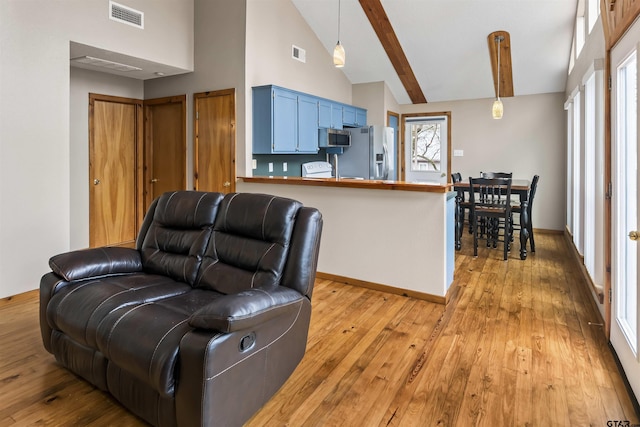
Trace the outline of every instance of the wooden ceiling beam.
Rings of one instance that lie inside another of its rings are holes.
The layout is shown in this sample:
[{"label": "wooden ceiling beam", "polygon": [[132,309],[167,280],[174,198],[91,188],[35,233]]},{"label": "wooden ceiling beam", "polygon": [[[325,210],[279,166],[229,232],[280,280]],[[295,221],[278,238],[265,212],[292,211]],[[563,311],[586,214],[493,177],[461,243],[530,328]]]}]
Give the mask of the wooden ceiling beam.
[{"label": "wooden ceiling beam", "polygon": [[359,0],[360,4],[371,24],[395,70],[411,100],[414,104],[427,102],[426,98],[404,53],[393,28],[383,7],[380,0]]},{"label": "wooden ceiling beam", "polygon": [[511,50],[510,35],[507,31],[497,31],[488,35],[487,40],[489,49],[494,85],[494,92],[497,97],[497,84],[498,80],[497,71],[497,46],[496,37],[501,36],[504,38],[500,43],[500,92],[499,97],[514,97],[512,73]]}]

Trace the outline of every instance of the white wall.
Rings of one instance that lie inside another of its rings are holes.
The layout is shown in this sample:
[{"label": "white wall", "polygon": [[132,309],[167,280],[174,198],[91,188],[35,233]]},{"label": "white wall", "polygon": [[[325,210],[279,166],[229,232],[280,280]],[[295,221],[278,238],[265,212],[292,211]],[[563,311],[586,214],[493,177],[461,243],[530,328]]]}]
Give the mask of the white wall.
[{"label": "white wall", "polygon": [[70,224],[70,249],[74,250],[89,247],[89,186],[90,178],[88,174],[89,170],[89,134],[88,129],[89,93],[137,99],[143,99],[143,81],[121,77],[104,73],[70,67],[70,118],[69,122],[70,138],[69,166],[70,170]]},{"label": "white wall", "polygon": [[108,20],[108,1],[99,0],[0,0],[0,298],[38,288],[40,276],[48,270],[48,258],[71,248],[72,209],[76,208],[71,205],[70,88],[69,43],[73,41],[190,70],[193,63],[193,0],[124,0],[120,3],[145,11],[145,31]]},{"label": "white wall", "polygon": [[236,128],[237,150],[237,171],[244,171],[246,159],[244,142],[245,138],[245,26],[246,5],[244,1],[212,0],[195,0],[195,20],[194,24],[195,38],[195,51],[194,72],[187,74],[146,81],[144,87],[145,99],[150,99],[168,96],[187,94],[187,130],[188,188],[193,188],[193,107],[193,94],[202,92],[235,88],[236,92]]},{"label": "white wall", "polygon": [[463,150],[464,157],[452,157],[452,171],[461,173],[465,181],[471,176],[478,176],[481,171],[502,171],[513,172],[515,178],[531,180],[534,174],[540,175],[532,216],[535,229],[564,230],[565,184],[565,117],[563,107],[564,95],[560,93],[503,98],[505,114],[501,120],[494,120],[491,115],[492,99],[487,99],[407,105],[401,106],[401,113],[441,112],[450,111],[452,128],[451,132],[452,150]]}]

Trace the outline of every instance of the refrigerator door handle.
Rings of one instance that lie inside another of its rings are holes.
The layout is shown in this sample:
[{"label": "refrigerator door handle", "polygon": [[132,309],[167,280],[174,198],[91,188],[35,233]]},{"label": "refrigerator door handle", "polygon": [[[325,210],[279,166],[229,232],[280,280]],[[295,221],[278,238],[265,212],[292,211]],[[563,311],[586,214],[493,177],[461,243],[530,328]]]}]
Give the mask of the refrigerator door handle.
[{"label": "refrigerator door handle", "polygon": [[389,165],[389,154],[387,148],[387,144],[383,143],[383,172],[383,177],[382,175],[383,180],[387,180],[388,178],[390,166]]}]

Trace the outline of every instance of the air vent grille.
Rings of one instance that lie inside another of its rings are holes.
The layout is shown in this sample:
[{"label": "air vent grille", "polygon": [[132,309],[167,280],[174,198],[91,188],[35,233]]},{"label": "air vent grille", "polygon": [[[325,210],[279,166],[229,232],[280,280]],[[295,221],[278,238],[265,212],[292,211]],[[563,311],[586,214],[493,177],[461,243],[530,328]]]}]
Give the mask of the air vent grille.
[{"label": "air vent grille", "polygon": [[134,26],[143,30],[144,26],[144,13],[112,1],[109,1],[109,7],[110,19],[115,21]]},{"label": "air vent grille", "polygon": [[114,70],[123,72],[136,71],[141,71],[142,68],[137,67],[112,61],[93,57],[89,56],[82,56],[84,57],[72,58],[71,61],[73,62],[91,65],[93,66],[102,67]]},{"label": "air vent grille", "polygon": [[292,58],[304,63],[306,62],[306,50],[295,45],[292,45]]}]

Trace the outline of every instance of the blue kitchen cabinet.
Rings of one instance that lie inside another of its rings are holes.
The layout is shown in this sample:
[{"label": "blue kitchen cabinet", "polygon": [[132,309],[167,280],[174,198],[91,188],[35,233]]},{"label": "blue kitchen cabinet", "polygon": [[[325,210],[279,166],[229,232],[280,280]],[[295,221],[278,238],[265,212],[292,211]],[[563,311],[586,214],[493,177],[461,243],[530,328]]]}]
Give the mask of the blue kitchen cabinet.
[{"label": "blue kitchen cabinet", "polygon": [[318,106],[317,99],[289,90],[274,86],[263,86],[253,88],[253,154],[284,154],[318,153]]},{"label": "blue kitchen cabinet", "polygon": [[345,105],[343,108],[343,114],[342,118],[343,126],[354,127],[359,127],[366,126],[367,122],[367,117],[366,110],[358,107]]},{"label": "blue kitchen cabinet", "polygon": [[318,100],[314,97],[302,95],[298,95],[298,131],[297,140],[298,144],[295,150],[299,153],[318,153]]},{"label": "blue kitchen cabinet", "polygon": [[343,127],[342,120],[343,108],[342,104],[323,99],[318,99],[318,128],[325,128],[342,129]]},{"label": "blue kitchen cabinet", "polygon": [[362,108],[356,108],[356,127],[362,127],[367,125],[367,110]]}]

